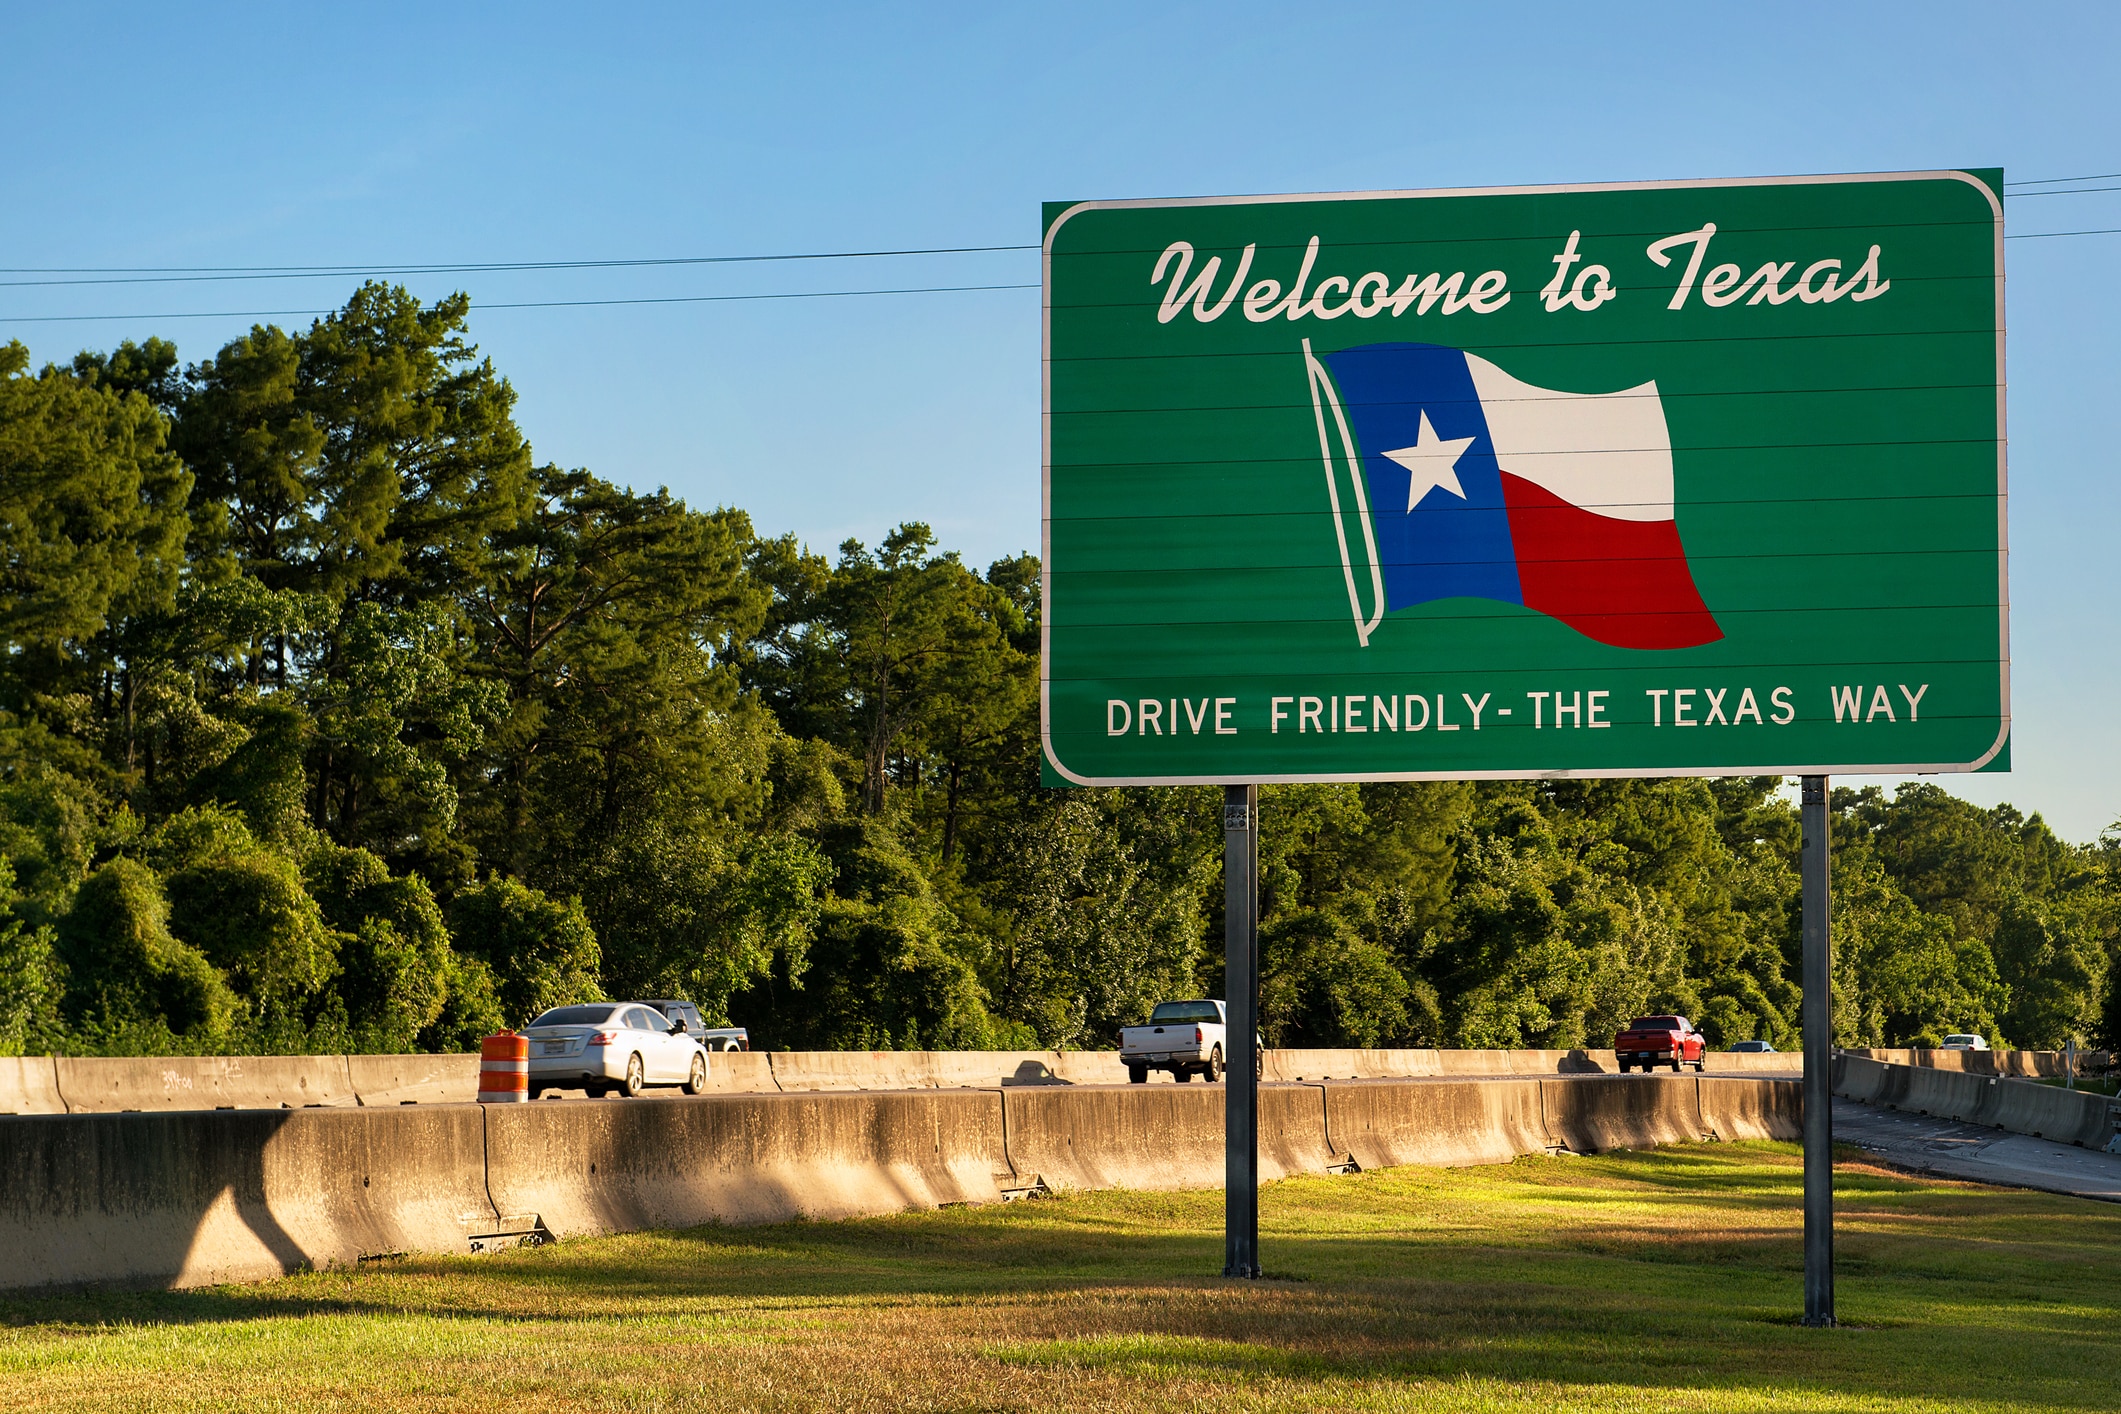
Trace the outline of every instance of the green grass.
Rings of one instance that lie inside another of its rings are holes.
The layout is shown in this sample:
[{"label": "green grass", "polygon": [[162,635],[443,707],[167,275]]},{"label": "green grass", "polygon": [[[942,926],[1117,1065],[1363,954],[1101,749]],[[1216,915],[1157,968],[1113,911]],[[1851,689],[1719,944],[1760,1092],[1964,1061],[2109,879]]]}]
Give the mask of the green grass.
[{"label": "green grass", "polygon": [[1851,1162],[1840,1173],[1839,1305],[1846,1329],[1802,1329],[1797,1152],[1788,1145],[1703,1145],[1465,1170],[1410,1169],[1277,1183],[1261,1195],[1267,1282],[1221,1282],[1221,1194],[1112,1193],[849,1222],[621,1236],[483,1258],[416,1259],[241,1288],[49,1297],[0,1303],[0,1409],[895,1410],[1804,1410],[2094,1410],[2121,1404],[2121,1206],[1901,1177]]}]

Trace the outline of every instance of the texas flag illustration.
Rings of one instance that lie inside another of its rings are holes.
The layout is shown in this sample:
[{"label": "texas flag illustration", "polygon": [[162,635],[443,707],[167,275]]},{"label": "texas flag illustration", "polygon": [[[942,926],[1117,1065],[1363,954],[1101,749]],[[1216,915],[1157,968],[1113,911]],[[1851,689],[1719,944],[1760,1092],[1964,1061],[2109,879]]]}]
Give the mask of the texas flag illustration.
[{"label": "texas flag illustration", "polygon": [[[1358,637],[1365,643],[1385,612],[1458,596],[1525,605],[1603,644],[1634,649],[1669,649],[1706,644],[1723,636],[1693,581],[1674,517],[1672,456],[1663,407],[1655,382],[1604,394],[1570,393],[1527,384],[1483,357],[1439,345],[1384,342],[1316,356],[1304,351]],[[1341,507],[1335,450],[1353,487],[1371,593],[1366,613]]]}]

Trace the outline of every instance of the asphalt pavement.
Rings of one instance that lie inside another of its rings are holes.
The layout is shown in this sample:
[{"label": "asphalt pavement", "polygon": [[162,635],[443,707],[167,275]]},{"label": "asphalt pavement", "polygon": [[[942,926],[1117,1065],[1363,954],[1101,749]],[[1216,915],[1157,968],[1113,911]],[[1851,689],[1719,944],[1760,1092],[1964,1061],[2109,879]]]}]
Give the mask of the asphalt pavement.
[{"label": "asphalt pavement", "polygon": [[1937,1176],[2121,1202],[2121,1156],[2016,1134],[1984,1126],[1913,1114],[1838,1098],[1833,1103],[1834,1139],[1869,1151],[1891,1166]]}]

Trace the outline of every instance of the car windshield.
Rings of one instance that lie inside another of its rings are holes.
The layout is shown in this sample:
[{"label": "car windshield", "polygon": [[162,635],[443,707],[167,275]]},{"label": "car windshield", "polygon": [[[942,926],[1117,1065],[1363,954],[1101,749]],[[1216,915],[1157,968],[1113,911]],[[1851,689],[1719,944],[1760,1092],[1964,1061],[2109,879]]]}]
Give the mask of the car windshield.
[{"label": "car windshield", "polygon": [[1633,1021],[1627,1029],[1634,1030],[1678,1030],[1680,1025],[1679,1018],[1672,1016],[1641,1017]]},{"label": "car windshield", "polygon": [[1970,1045],[1976,1042],[1979,1038],[1969,1034],[1953,1034],[1945,1037],[1945,1045]]},{"label": "car windshield", "polygon": [[530,1023],[531,1027],[599,1024],[611,1018],[615,1009],[610,1004],[598,1005],[579,1005],[555,1008],[544,1013]]},{"label": "car windshield", "polygon": [[1170,1002],[1160,1004],[1155,1007],[1150,1019],[1151,1024],[1194,1022],[1218,1022],[1222,1019],[1214,1001],[1202,1001]]}]

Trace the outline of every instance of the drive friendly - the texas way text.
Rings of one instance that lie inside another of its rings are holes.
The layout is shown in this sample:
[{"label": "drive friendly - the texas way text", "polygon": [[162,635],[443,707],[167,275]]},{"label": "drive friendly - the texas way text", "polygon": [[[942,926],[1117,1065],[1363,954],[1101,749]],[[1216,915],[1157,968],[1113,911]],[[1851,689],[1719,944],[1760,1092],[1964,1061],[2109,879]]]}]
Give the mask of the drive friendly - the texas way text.
[{"label": "drive friendly - the texas way text", "polygon": [[[1306,734],[1480,730],[1509,724],[1537,729],[1594,729],[1615,726],[1612,689],[1527,690],[1518,705],[1502,706],[1493,693],[1334,693],[1273,695],[1248,705],[1239,697],[1106,699],[1107,736],[1239,735],[1245,729]],[[1757,695],[1754,687],[1674,687],[1642,689],[1643,703],[1627,724],[1657,728],[1787,726],[1799,718],[1795,690],[1780,685]],[[1826,704],[1836,724],[1918,723],[1929,684],[1848,684],[1828,688]]]}]

